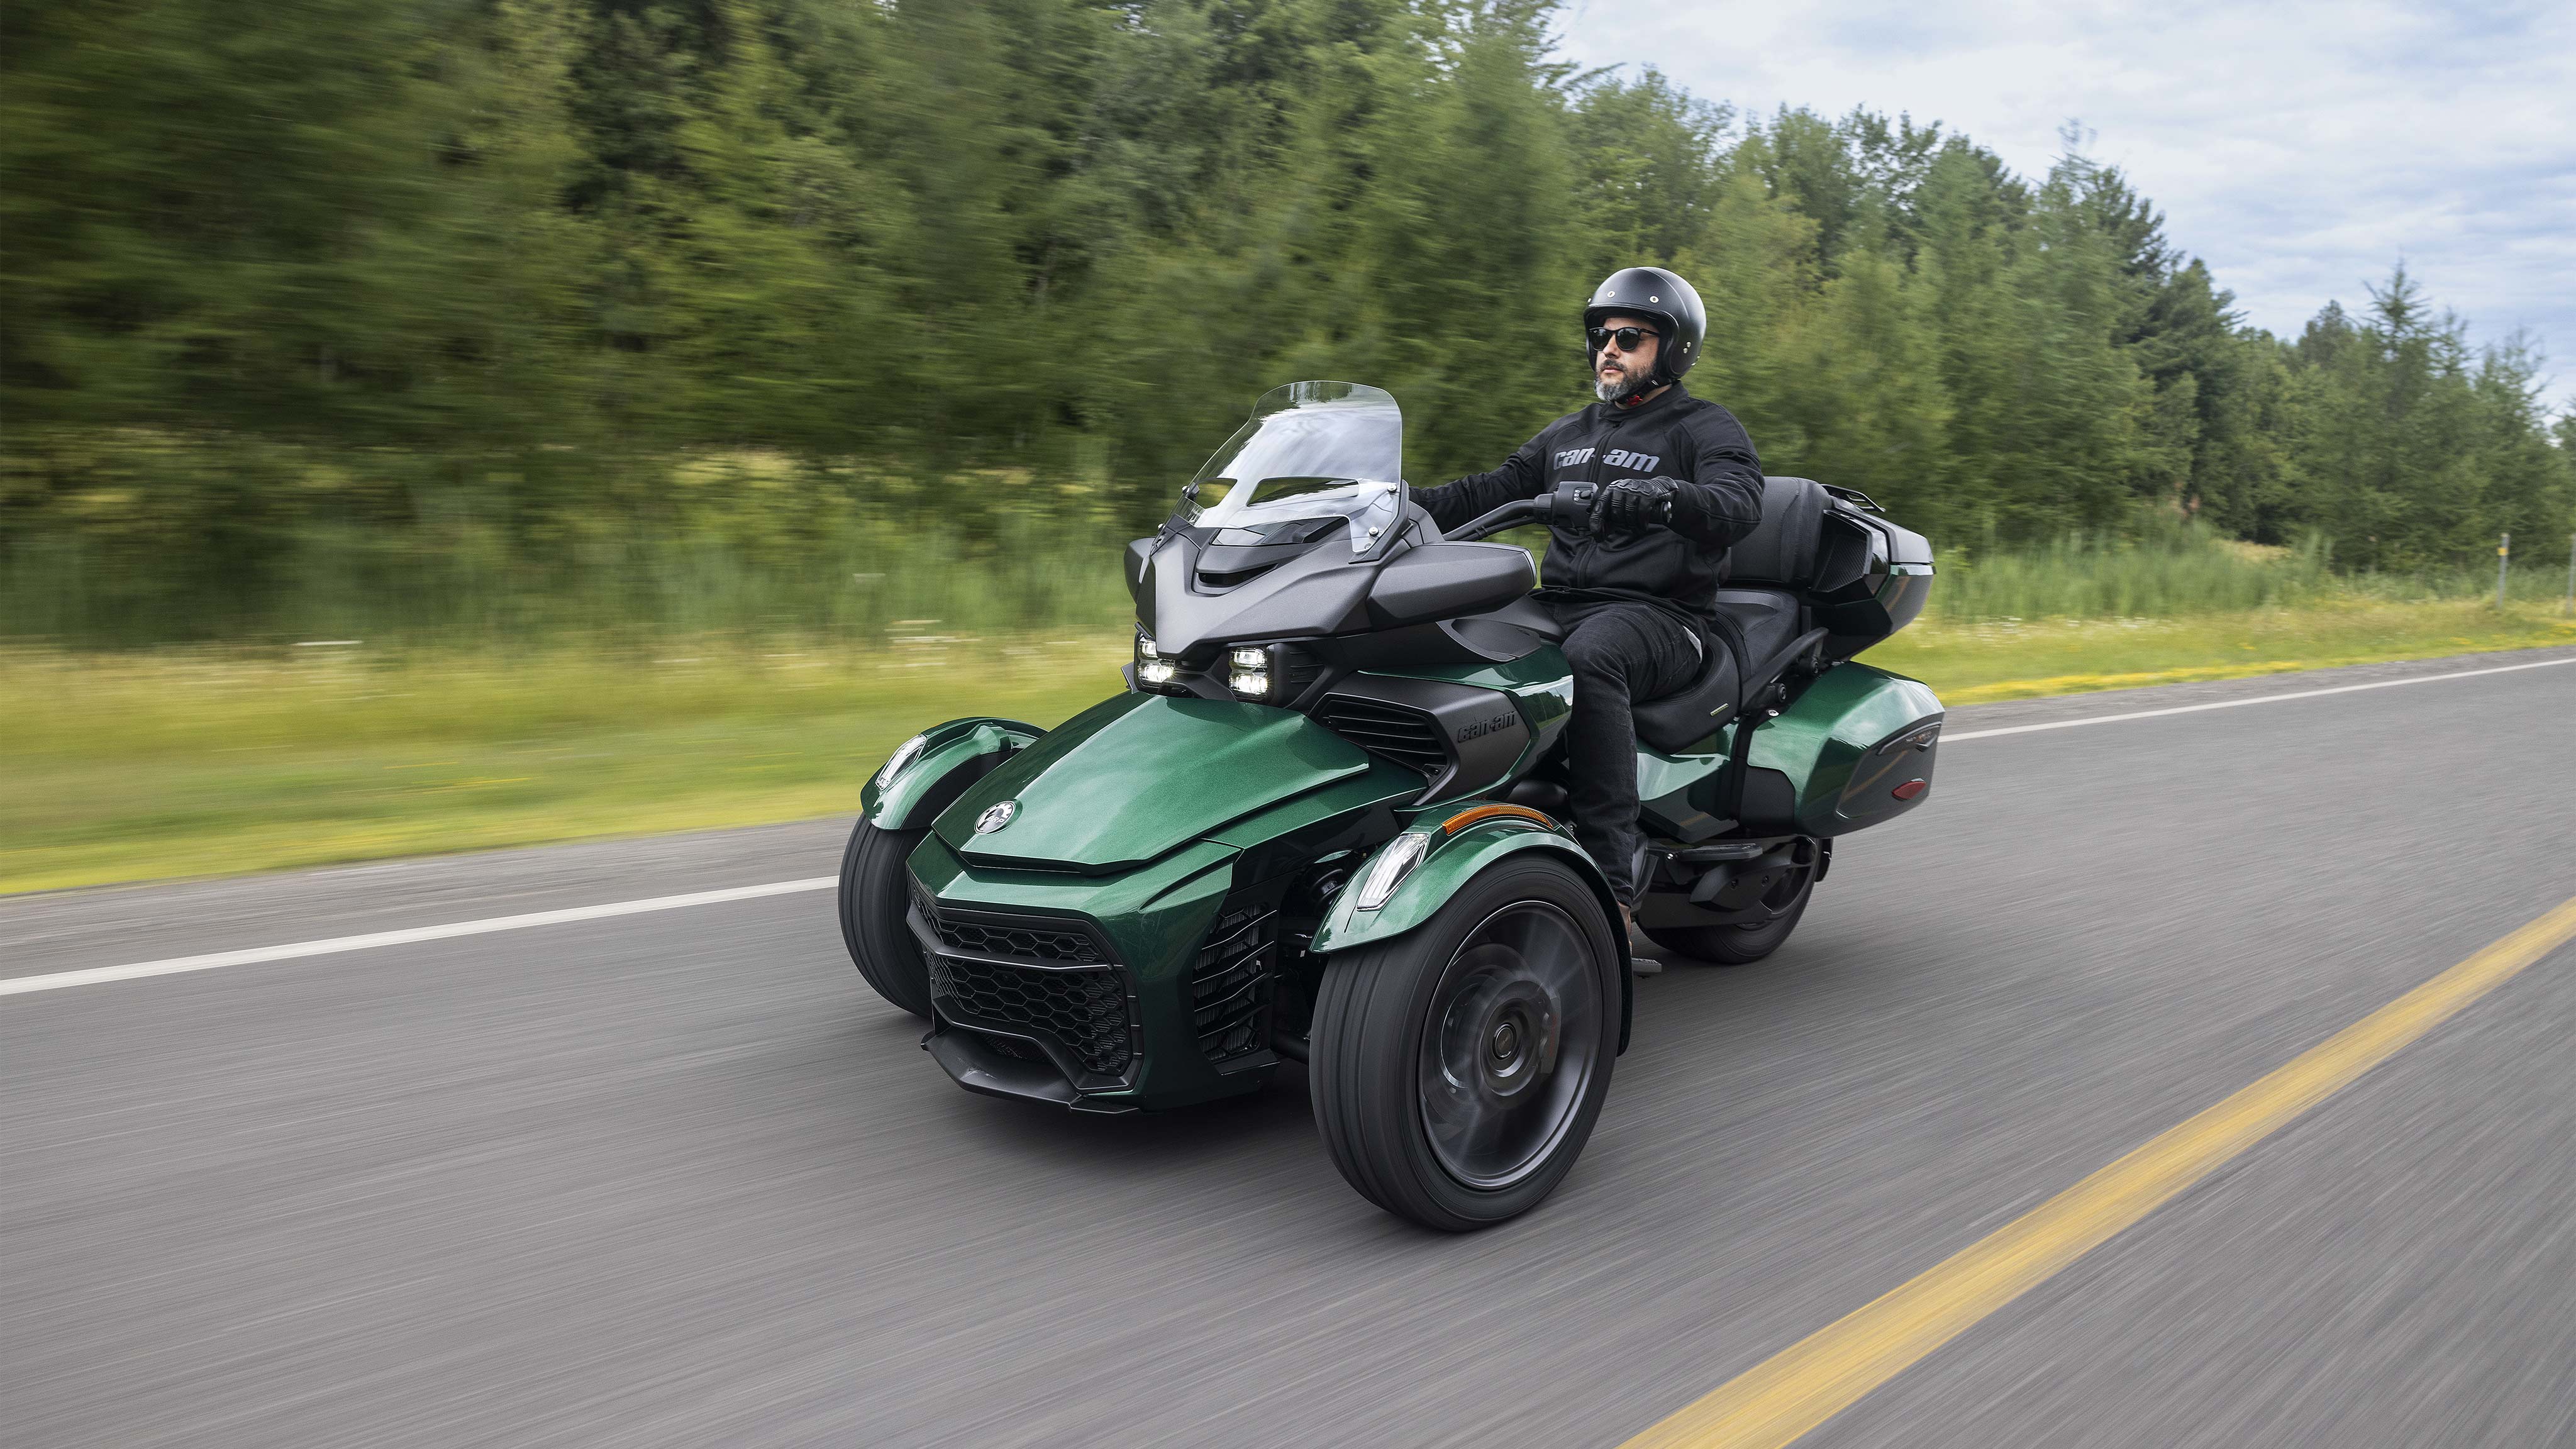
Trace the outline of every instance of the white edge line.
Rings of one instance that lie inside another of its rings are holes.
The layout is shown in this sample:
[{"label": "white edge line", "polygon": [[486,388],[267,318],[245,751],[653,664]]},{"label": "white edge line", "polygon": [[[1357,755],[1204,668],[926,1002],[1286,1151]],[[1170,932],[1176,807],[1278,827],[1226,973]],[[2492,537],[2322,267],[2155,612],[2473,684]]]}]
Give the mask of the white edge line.
[{"label": "white edge line", "polygon": [[2576,663],[2576,656],[2472,670],[2377,681],[2341,686],[2205,703],[1943,735],[1940,741],[1943,745],[1969,740],[2030,733],[2303,699],[2400,686],[2453,680]]},{"label": "white edge line", "polygon": [[837,877],[827,876],[563,909],[139,963],[0,980],[1,996],[357,951],[558,924],[587,921],[825,889],[837,885]]},{"label": "white edge line", "polygon": [[[0,980],[0,996],[302,958],[819,890],[836,886],[838,877],[826,876],[297,943],[126,965]],[[2166,708],[1945,735],[1943,744],[1980,739],[2230,708],[2573,664],[2576,656],[2557,659]]]}]

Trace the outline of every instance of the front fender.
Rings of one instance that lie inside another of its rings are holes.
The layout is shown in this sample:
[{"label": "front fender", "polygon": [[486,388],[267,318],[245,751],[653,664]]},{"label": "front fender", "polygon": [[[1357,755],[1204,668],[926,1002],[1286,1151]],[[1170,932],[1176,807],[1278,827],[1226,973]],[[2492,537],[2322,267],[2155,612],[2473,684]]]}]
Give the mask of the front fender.
[{"label": "front fender", "polygon": [[884,769],[871,776],[861,792],[865,818],[883,830],[923,829],[972,784],[1002,762],[1044,735],[1044,729],[1021,722],[993,717],[971,717],[943,723],[923,733],[924,746],[890,778]]},{"label": "front fender", "polygon": [[1453,832],[1425,822],[1413,828],[1434,837],[1427,853],[1376,911],[1358,909],[1359,891],[1378,855],[1397,844],[1392,839],[1352,874],[1312,939],[1310,949],[1321,954],[1392,940],[1424,924],[1479,872],[1509,856],[1530,851],[1545,851],[1569,863],[1595,894],[1610,924],[1617,951],[1621,994],[1620,1052],[1628,1045],[1633,1008],[1633,961],[1616,900],[1608,881],[1587,852],[1562,830],[1519,813],[1486,817]]}]

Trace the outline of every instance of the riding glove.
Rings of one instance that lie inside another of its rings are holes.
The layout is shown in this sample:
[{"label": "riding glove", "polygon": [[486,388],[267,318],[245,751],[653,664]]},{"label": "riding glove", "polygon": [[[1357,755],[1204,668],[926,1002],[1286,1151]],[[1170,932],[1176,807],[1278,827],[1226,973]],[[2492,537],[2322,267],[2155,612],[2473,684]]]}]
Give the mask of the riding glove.
[{"label": "riding glove", "polygon": [[1664,524],[1669,520],[1672,502],[1678,490],[1678,480],[1659,476],[1621,479],[1605,487],[1595,505],[1595,530],[1618,534],[1640,534]]}]

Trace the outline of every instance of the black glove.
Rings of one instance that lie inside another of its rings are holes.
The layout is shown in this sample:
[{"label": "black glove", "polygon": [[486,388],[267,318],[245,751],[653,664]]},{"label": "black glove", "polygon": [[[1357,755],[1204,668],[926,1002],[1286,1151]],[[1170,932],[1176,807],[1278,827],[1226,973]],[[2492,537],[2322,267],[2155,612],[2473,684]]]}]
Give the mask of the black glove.
[{"label": "black glove", "polygon": [[1667,523],[1679,485],[1676,480],[1660,476],[1622,479],[1605,486],[1595,504],[1594,531],[1616,534],[1640,534]]}]

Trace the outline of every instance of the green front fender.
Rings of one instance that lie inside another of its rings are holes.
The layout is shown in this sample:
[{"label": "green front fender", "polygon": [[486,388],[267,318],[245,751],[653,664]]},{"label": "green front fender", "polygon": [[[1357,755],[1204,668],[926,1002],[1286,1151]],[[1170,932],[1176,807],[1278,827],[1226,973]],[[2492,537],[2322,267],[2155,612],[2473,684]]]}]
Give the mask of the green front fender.
[{"label": "green front fender", "polygon": [[975,781],[1046,733],[1041,728],[1018,721],[989,717],[972,717],[946,722],[922,733],[923,747],[890,778],[882,768],[862,788],[864,816],[880,829],[899,831],[924,828]]},{"label": "green front fender", "polygon": [[1544,851],[1568,863],[1595,893],[1609,922],[1618,954],[1621,999],[1620,1052],[1627,1048],[1633,1009],[1633,961],[1615,897],[1605,876],[1586,851],[1564,832],[1518,816],[1482,820],[1449,835],[1436,826],[1418,823],[1415,829],[1434,838],[1427,854],[1377,910],[1358,909],[1359,883],[1366,880],[1378,856],[1397,842],[1392,839],[1351,875],[1309,944],[1318,953],[1336,952],[1393,939],[1422,926],[1470,880],[1504,858],[1530,851]]}]

